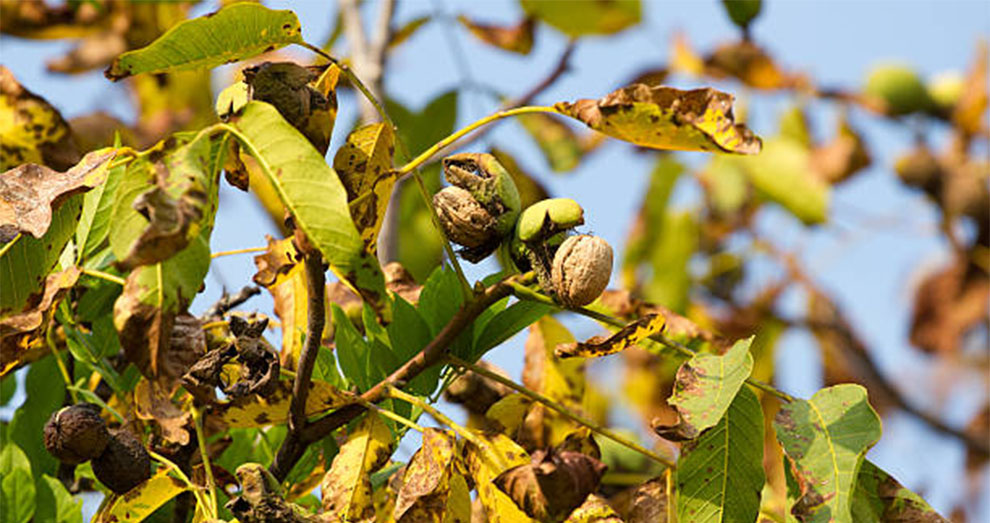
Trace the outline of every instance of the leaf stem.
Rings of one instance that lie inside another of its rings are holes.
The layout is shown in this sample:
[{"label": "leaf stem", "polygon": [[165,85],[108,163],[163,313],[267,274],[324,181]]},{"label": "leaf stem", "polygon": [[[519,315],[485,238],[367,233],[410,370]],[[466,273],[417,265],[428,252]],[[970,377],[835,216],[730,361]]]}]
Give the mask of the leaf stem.
[{"label": "leaf stem", "polygon": [[86,267],[80,267],[80,273],[117,284],[121,286],[125,286],[126,280],[123,278],[118,276],[94,269],[84,268]]},{"label": "leaf stem", "polygon": [[470,363],[448,354],[447,359],[451,364],[470,370],[475,373],[504,385],[512,389],[534,401],[540,403],[573,422],[583,425],[599,435],[610,439],[667,467],[676,467],[675,460],[669,457],[665,457],[645,448],[640,445],[621,436],[607,428],[599,425],[593,421],[572,413],[565,407],[552,399],[516,383],[511,380],[477,365]]},{"label": "leaf stem", "polygon": [[558,113],[553,107],[541,106],[525,106],[494,113],[478,120],[455,132],[432,146],[399,169],[398,173],[400,177],[419,167],[435,155],[464,136],[475,130],[488,124],[504,118],[525,114],[536,113]]},{"label": "leaf stem", "polygon": [[263,252],[267,250],[267,247],[255,247],[251,248],[248,248],[216,252],[211,254],[211,258],[214,259],[225,256],[241,254],[248,253]]},{"label": "leaf stem", "polygon": [[[567,310],[596,320],[609,325],[620,328],[626,326],[626,322],[618,318],[583,307],[575,308],[568,308],[556,302],[551,298],[516,282],[508,282],[517,298],[553,306],[563,310]],[[649,337],[649,341],[660,344],[665,348],[672,350],[685,357],[691,358],[698,352],[665,336],[660,332]],[[788,403],[796,400],[796,398],[764,382],[748,377],[745,382],[755,388],[768,393]]]},{"label": "leaf stem", "polygon": [[60,372],[63,378],[66,387],[72,399],[73,403],[79,403],[78,395],[73,388],[74,384],[70,377],[65,363],[59,354],[54,338],[54,322],[45,330],[45,339],[50,351],[55,359]]},{"label": "leaf stem", "polygon": [[479,439],[475,434],[468,429],[456,423],[433,406],[420,398],[416,396],[412,395],[390,385],[387,390],[387,395],[394,399],[405,401],[421,409],[432,417],[441,424],[445,425],[469,442],[480,448],[484,447],[484,442]]},{"label": "leaf stem", "polygon": [[364,400],[359,397],[358,402],[366,408],[373,411],[382,416],[390,419],[406,427],[421,433],[423,433],[425,429],[421,426],[411,420],[391,411],[384,409],[373,403]]},{"label": "leaf stem", "polygon": [[206,442],[205,432],[203,428],[203,417],[202,410],[194,406],[192,412],[199,450],[200,451],[206,478],[206,486],[209,491],[211,504],[208,508],[210,517],[214,519],[217,518],[217,506],[218,508],[216,489],[216,485],[207,449]]}]

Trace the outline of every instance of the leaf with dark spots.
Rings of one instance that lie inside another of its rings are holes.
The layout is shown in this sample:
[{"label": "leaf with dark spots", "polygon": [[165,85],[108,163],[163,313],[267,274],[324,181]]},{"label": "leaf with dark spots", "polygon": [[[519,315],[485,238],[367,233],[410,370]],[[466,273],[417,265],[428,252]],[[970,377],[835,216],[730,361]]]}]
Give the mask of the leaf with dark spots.
[{"label": "leaf with dark spots", "polygon": [[97,522],[117,522],[140,521],[145,519],[166,503],[177,496],[189,490],[188,483],[171,476],[171,470],[167,467],[162,467],[151,477],[123,495],[110,494],[100,507],[99,511],[94,515],[92,521]]},{"label": "leaf with dark spots", "polygon": [[32,295],[27,304],[27,308],[19,313],[0,319],[0,378],[22,366],[43,356],[49,352],[44,336],[48,325],[54,315],[55,308],[67,291],[74,286],[81,272],[78,268],[73,267],[51,275],[46,278],[42,293],[38,295]]},{"label": "leaf with dark spots", "polygon": [[[215,406],[213,411],[229,428],[250,428],[283,424],[289,419],[289,410],[292,394],[292,384],[289,380],[277,381],[272,391],[264,396],[249,394]],[[307,416],[314,416],[356,402],[354,395],[348,392],[339,390],[328,383],[314,380],[306,401],[305,412]]]},{"label": "leaf with dark spots", "polygon": [[868,460],[864,459],[856,480],[851,509],[853,520],[857,522],[871,523],[890,522],[942,523],[949,521],[940,515],[917,494],[909,490],[884,471]]},{"label": "leaf with dark spots", "polygon": [[783,447],[795,479],[800,487],[799,497],[790,512],[801,521],[851,521],[857,477],[866,453],[879,439],[881,432],[881,421],[868,402],[865,388],[859,385],[843,384],[819,390],[810,400],[796,400],[782,406],[774,421],[777,438]]},{"label": "leaf with dark spots", "polygon": [[259,4],[246,3],[229,5],[210,15],[182,22],[174,26],[148,46],[125,53],[116,58],[104,74],[108,78],[115,81],[140,73],[157,73],[208,68],[253,57],[269,49],[302,42],[300,24],[295,14],[287,10],[271,10]]},{"label": "leaf with dark spots", "polygon": [[647,481],[637,486],[626,489],[611,497],[608,501],[609,505],[628,523],[645,523],[665,521],[667,517],[667,496],[665,479],[661,476]]},{"label": "leaf with dark spots", "polygon": [[79,161],[80,155],[74,142],[71,130],[59,111],[42,98],[23,87],[16,79],[8,68],[0,65],[0,123],[0,137],[3,145],[0,149],[0,171],[5,171],[22,164],[31,163],[45,165],[57,171],[63,171],[70,168]]},{"label": "leaf with dark spots", "polygon": [[529,519],[510,497],[495,485],[494,480],[502,473],[517,466],[525,466],[530,462],[526,451],[505,435],[474,433],[475,437],[465,444],[464,460],[476,487],[479,499],[487,514],[489,521],[496,522],[525,521]]},{"label": "leaf with dark spots", "polygon": [[190,440],[189,423],[192,419],[192,415],[172,402],[171,396],[167,390],[156,382],[142,378],[134,388],[134,405],[136,417],[146,420],[153,420],[160,427],[162,436],[166,441],[182,445],[188,444]]},{"label": "leaf with dark spots", "polygon": [[106,178],[108,165],[115,155],[113,150],[104,149],[87,154],[79,163],[62,174],[44,166],[31,163],[21,165],[0,174],[0,236],[8,239],[19,233],[26,233],[36,238],[41,238],[48,229],[55,209],[72,195],[87,191],[103,183]]},{"label": "leaf with dark spots", "polygon": [[[597,494],[590,494],[582,504],[571,513],[565,521],[567,523],[622,523],[626,521],[629,523],[641,523],[635,519],[624,520],[610,504],[606,499]],[[642,523],[660,521],[665,521],[664,520],[642,520]]]},{"label": "leaf with dark spots", "polygon": [[368,252],[372,253],[376,251],[377,238],[396,178],[396,172],[392,170],[392,156],[394,137],[390,125],[380,123],[362,127],[351,133],[335,155],[333,164],[347,193],[351,214]]},{"label": "leaf with dark spots", "polygon": [[555,355],[560,358],[577,357],[599,357],[620,352],[662,331],[665,324],[665,316],[658,314],[649,314],[627,325],[609,337],[597,336],[591,338],[584,342],[578,343],[570,343],[558,345],[555,350]]},{"label": "leaf with dark spots", "polygon": [[469,32],[482,41],[488,44],[510,52],[524,55],[529,54],[533,46],[535,23],[535,19],[528,17],[513,26],[502,26],[477,23],[462,14],[456,18]]},{"label": "leaf with dark spots", "polygon": [[368,412],[347,439],[334,459],[321,484],[321,497],[324,517],[337,518],[344,520],[361,520],[374,515],[370,475],[385,465],[392,453],[395,444],[391,431],[380,416],[373,412]]},{"label": "leaf with dark spots", "polygon": [[696,438],[701,432],[718,423],[730,406],[738,391],[750,374],[753,366],[753,358],[749,350],[752,338],[738,341],[723,355],[716,355],[708,353],[698,353],[678,369],[673,393],[667,402],[676,408],[680,418],[679,423],[672,427],[655,425],[654,429],[663,436],[676,440]]},{"label": "leaf with dark spots", "polygon": [[422,518],[429,514],[437,514],[441,520],[446,506],[446,498],[450,488],[449,481],[455,467],[454,457],[457,450],[457,440],[453,432],[430,428],[423,432],[421,446],[412,457],[405,469],[394,510],[394,519],[401,522],[407,513],[415,513],[417,517]]},{"label": "leaf with dark spots", "polygon": [[617,90],[598,100],[583,99],[573,103],[562,102],[555,105],[556,110],[562,114],[578,119],[593,129],[618,139],[646,147],[665,150],[711,151],[746,154],[758,154],[762,146],[761,140],[742,124],[735,123],[732,108],[733,96],[710,88],[685,91],[663,86],[654,87],[638,84]]},{"label": "leaf with dark spots", "polygon": [[505,471],[495,478],[494,482],[500,489],[511,497],[513,501],[531,517],[541,520],[560,520],[584,502],[586,497],[597,490],[599,482],[607,467],[601,462],[582,453],[550,449],[549,451],[539,450],[533,453],[529,464],[518,466]]}]

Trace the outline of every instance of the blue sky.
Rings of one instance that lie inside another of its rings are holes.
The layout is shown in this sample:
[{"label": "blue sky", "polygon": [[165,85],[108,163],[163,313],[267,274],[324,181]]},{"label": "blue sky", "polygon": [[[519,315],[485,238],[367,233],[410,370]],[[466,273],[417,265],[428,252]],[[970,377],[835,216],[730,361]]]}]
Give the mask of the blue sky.
[{"label": "blue sky", "polygon": [[[808,229],[777,208],[764,211],[758,228],[786,249],[798,249],[814,280],[834,295],[887,374],[900,383],[923,382],[951,370],[917,353],[906,344],[912,289],[923,267],[934,267],[948,255],[936,231],[937,215],[922,196],[902,188],[890,168],[896,156],[911,146],[910,131],[854,110],[851,123],[863,131],[874,157],[874,165],[834,191],[829,226]],[[809,73],[820,85],[861,86],[872,64],[893,61],[908,63],[926,77],[948,70],[966,70],[978,39],[990,37],[990,1],[811,1],[770,0],[753,28],[754,37],[785,67]],[[445,13],[445,19],[427,25],[392,56],[385,85],[391,96],[416,109],[470,78],[490,84],[507,95],[519,95],[544,76],[567,43],[563,35],[541,26],[532,55],[522,58],[485,47],[451,20],[462,12],[481,22],[513,24],[521,11],[513,1],[416,1],[398,2],[397,24],[424,14]],[[706,50],[737,35],[718,2],[712,1],[644,2],[644,23],[617,36],[582,40],[572,59],[572,70],[534,102],[543,103],[603,96],[647,67],[665,63],[674,31],[682,31],[696,49]],[[510,151],[556,195],[572,196],[586,208],[590,230],[606,238],[621,253],[634,209],[638,207],[653,160],[620,143],[610,143],[570,174],[552,175],[533,144],[515,123],[502,123],[486,140]],[[966,494],[961,487],[964,452],[954,441],[933,433],[911,417],[896,414],[885,419],[885,435],[870,456],[909,487],[920,490],[938,511],[947,511]],[[70,43],[26,41],[3,36],[0,58],[25,86],[53,102],[68,119],[99,108],[129,120],[134,118],[124,90],[96,73],[67,78],[46,74],[43,62],[69,49]],[[215,251],[262,245],[269,226],[247,195],[225,188],[212,246]],[[807,398],[821,385],[819,354],[810,336],[791,332],[777,346],[779,387]],[[986,375],[955,376],[956,387],[939,396],[930,394],[928,385],[904,391],[910,399],[945,416],[953,425],[963,425],[987,398],[957,394],[962,385],[985,391]],[[233,289],[248,281],[254,270],[250,255],[217,260],[198,308],[213,302],[225,282]],[[266,2],[298,12],[306,39],[320,43],[329,32],[335,6],[331,1]],[[736,84],[722,87],[750,100],[749,123],[761,135],[773,135],[778,113],[790,105],[788,95],[750,96]],[[477,92],[460,97],[459,127],[495,110],[496,101]],[[521,336],[493,351],[492,359],[518,377],[522,365]],[[826,104],[812,103],[810,114],[820,138],[831,136],[836,111]],[[678,207],[696,207],[699,192],[688,183],[674,195]],[[343,98],[337,129],[347,129],[354,116],[353,99]],[[597,327],[585,321],[568,319],[577,337],[597,333]],[[467,70],[458,67],[450,42],[452,37],[467,60]],[[615,367],[607,365],[592,367],[604,379],[617,376]],[[801,295],[787,296],[788,308],[800,314]],[[680,158],[691,165],[705,160],[700,153],[685,153]],[[249,306],[270,312],[270,299],[252,301]],[[469,273],[481,278],[493,266],[483,264]],[[365,6],[365,19],[372,20],[378,2]],[[985,497],[978,512],[986,520],[990,510]],[[675,84],[686,87],[698,84],[682,77]],[[207,1],[197,12],[210,12],[215,4]],[[765,280],[775,275],[768,266],[759,276]]]}]

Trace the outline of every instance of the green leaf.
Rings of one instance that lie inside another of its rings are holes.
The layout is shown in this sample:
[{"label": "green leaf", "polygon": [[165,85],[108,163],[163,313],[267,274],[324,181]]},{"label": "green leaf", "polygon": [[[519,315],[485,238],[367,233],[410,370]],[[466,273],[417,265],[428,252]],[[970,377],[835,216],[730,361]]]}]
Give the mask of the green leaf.
[{"label": "green leaf", "polygon": [[433,334],[437,334],[449,321],[460,308],[464,300],[462,288],[456,274],[453,270],[440,267],[435,270],[423,286],[418,305],[419,312],[430,326]]},{"label": "green leaf", "polygon": [[650,246],[649,255],[649,266],[654,276],[643,285],[643,298],[649,302],[661,304],[679,313],[684,313],[689,303],[689,291],[692,283],[689,271],[689,263],[697,248],[699,227],[690,211],[668,211],[660,223],[657,241]]},{"label": "green leaf", "polygon": [[566,172],[574,169],[580,162],[585,153],[577,136],[570,127],[552,116],[540,113],[521,115],[516,119],[523,128],[535,141],[551,169],[556,172]]},{"label": "green leaf", "polygon": [[822,223],[827,220],[830,195],[830,186],[816,174],[811,167],[811,153],[807,147],[794,140],[778,138],[766,141],[763,152],[756,157],[735,159],[740,162],[750,181],[757,190],[768,199],[782,206],[806,224]]},{"label": "green leaf", "polygon": [[382,272],[376,257],[368,252],[350,215],[346,190],[334,170],[327,165],[324,159],[300,133],[283,119],[274,107],[264,102],[250,102],[234,121],[242,145],[258,162],[268,180],[274,187],[284,205],[292,213],[295,225],[303,231],[309,240],[325,257],[335,274],[354,288],[379,316],[387,315],[389,311]]},{"label": "green leaf", "polygon": [[851,509],[853,520],[859,523],[877,523],[893,521],[928,522],[948,522],[932,508],[920,496],[904,487],[894,478],[868,460],[863,460],[856,482]]},{"label": "green leaf", "polygon": [[361,391],[368,390],[372,384],[371,379],[373,372],[371,366],[371,349],[368,344],[351,322],[344,311],[337,304],[332,304],[332,313],[335,330],[334,338],[337,356],[340,366],[345,378],[356,384]]},{"label": "green leaf", "polygon": [[42,476],[37,495],[37,504],[35,520],[58,523],[82,523],[83,519],[82,512],[83,499],[74,499],[64,486],[61,481],[46,474]]},{"label": "green leaf", "polygon": [[35,485],[32,478],[31,465],[25,453],[15,444],[7,442],[0,452],[0,503],[0,520],[12,523],[26,523],[30,521],[35,511]]},{"label": "green leaf", "polygon": [[777,438],[782,445],[799,483],[803,490],[791,511],[801,521],[820,522],[832,521],[845,522],[854,521],[851,509],[856,479],[866,452],[877,442],[881,434],[881,420],[868,402],[866,389],[860,385],[842,384],[820,390],[809,400],[797,400],[782,406],[774,421]]},{"label": "green leaf", "polygon": [[734,99],[732,95],[709,88],[685,91],[663,86],[650,87],[644,84],[636,84],[615,91],[598,100],[584,99],[572,103],[560,102],[554,106],[559,113],[581,121],[593,129],[618,139],[642,146],[657,149],[756,154],[761,151],[762,141],[743,124],[735,122],[732,105]]},{"label": "green leaf", "polygon": [[488,351],[504,342],[519,332],[552,311],[553,307],[530,301],[518,301],[505,309],[495,314],[480,330],[476,329],[473,349],[468,361],[477,361]]},{"label": "green leaf", "polygon": [[639,0],[598,0],[591,2],[580,0],[557,0],[553,1],[521,0],[520,3],[524,11],[570,36],[612,34],[639,23],[641,18],[641,4]]},{"label": "green leaf", "polygon": [[108,172],[106,181],[86,194],[84,198],[81,217],[75,233],[79,261],[85,260],[97,252],[104,244],[108,237],[110,222],[116,199],[116,192],[122,178],[127,171],[127,164],[112,168]]},{"label": "green leaf", "polygon": [[287,10],[272,10],[256,3],[236,3],[228,6],[215,13],[179,23],[146,47],[125,53],[116,58],[105,72],[106,77],[114,81],[141,73],[156,73],[207,68],[242,60],[295,43],[302,43],[300,24],[295,14]]},{"label": "green leaf", "polygon": [[32,476],[39,479],[42,474],[56,475],[58,461],[46,451],[42,438],[43,428],[51,414],[62,407],[65,396],[64,382],[54,358],[50,357],[33,362],[28,369],[24,385],[27,396],[23,405],[15,412],[8,431],[10,442],[4,442],[5,446],[11,442],[19,446],[29,460]]},{"label": "green leaf", "polygon": [[743,386],[739,391],[726,412],[716,425],[703,432],[699,438],[684,447],[677,468],[677,512],[679,521],[732,521],[749,522],[756,521],[759,514],[761,492],[765,481],[763,465],[763,418],[760,403],[754,392]]},{"label": "green leaf", "polygon": [[0,380],[0,406],[4,406],[8,404],[16,392],[17,388],[17,382],[15,378],[11,377],[9,378]]},{"label": "green leaf", "polygon": [[[410,304],[400,297],[396,297],[393,303],[393,321],[388,325],[387,330],[392,344],[392,348],[399,360],[406,362],[427,345],[432,338],[430,327],[417,310]],[[424,396],[431,394],[435,390],[441,370],[441,365],[436,365],[423,372],[410,382],[408,389],[412,393]]]},{"label": "green leaf", "polygon": [[716,355],[708,353],[698,353],[678,369],[673,393],[667,402],[676,408],[682,420],[674,429],[678,435],[691,439],[703,431],[715,425],[721,419],[752,370],[753,359],[749,349],[753,337],[736,342],[724,355]]},{"label": "green leaf", "polygon": [[[670,196],[685,167],[671,155],[659,155],[651,172],[649,184],[636,220],[643,227],[635,227],[628,238],[622,261],[621,272],[624,286],[634,289],[637,285],[637,274],[639,266],[647,262],[654,246],[665,237],[661,233],[661,227],[668,213],[667,209]],[[665,281],[670,273],[663,271]]]}]

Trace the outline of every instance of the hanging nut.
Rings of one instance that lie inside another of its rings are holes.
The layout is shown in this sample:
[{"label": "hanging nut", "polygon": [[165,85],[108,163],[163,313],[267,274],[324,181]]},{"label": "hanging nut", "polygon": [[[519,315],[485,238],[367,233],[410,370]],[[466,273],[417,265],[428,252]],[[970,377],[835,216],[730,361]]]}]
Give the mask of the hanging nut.
[{"label": "hanging nut", "polygon": [[496,231],[494,218],[467,190],[454,186],[445,188],[434,195],[433,202],[442,227],[451,241],[470,249],[480,248],[498,240],[498,235]]},{"label": "hanging nut", "polygon": [[93,459],[103,453],[108,444],[110,437],[105,421],[99,416],[100,408],[93,404],[82,403],[63,408],[52,414],[44,428],[44,444],[49,453],[64,463],[74,465]]},{"label": "hanging nut", "polygon": [[117,430],[111,436],[109,443],[103,453],[92,461],[93,472],[98,480],[109,489],[118,494],[124,494],[151,477],[151,463],[150,456],[142,443],[136,436],[125,430]]},{"label": "hanging nut", "polygon": [[557,298],[566,306],[577,307],[586,305],[594,301],[606,288],[610,279],[613,261],[613,251],[609,244],[602,238],[590,235],[580,235],[567,238],[558,249],[553,260],[551,277]]},{"label": "hanging nut", "polygon": [[518,190],[510,174],[492,155],[484,153],[462,153],[443,158],[443,168],[445,177],[450,184],[468,191],[479,204],[486,209],[495,222],[495,229],[500,237],[507,235],[512,231],[521,210],[521,202]]}]

